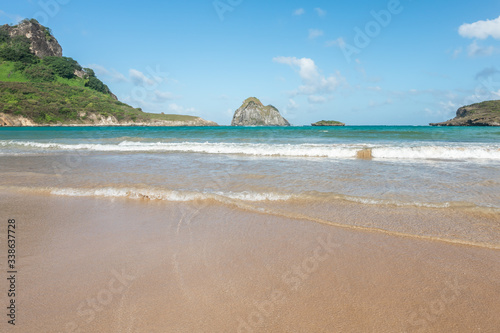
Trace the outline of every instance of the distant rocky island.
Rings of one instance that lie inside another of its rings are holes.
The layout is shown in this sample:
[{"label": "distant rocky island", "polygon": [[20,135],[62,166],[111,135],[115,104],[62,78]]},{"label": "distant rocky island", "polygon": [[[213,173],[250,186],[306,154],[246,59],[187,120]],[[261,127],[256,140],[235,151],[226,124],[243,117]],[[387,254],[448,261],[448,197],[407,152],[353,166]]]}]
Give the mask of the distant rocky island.
[{"label": "distant rocky island", "polygon": [[494,100],[490,101],[487,101],[466,106],[459,108],[456,113],[456,117],[447,121],[439,123],[430,123],[431,126],[500,126],[500,100]]},{"label": "distant rocky island", "polygon": [[344,123],[337,121],[331,120],[325,121],[327,120],[324,120],[313,123],[312,122],[311,126],[345,126],[345,123]]},{"label": "distant rocky island", "polygon": [[278,109],[271,105],[265,106],[262,104],[260,100],[254,97],[250,97],[245,100],[241,106],[235,112],[231,124],[233,126],[290,126],[290,123],[286,119],[282,117]]},{"label": "distant rocky island", "polygon": [[34,19],[25,19],[15,26],[6,25],[0,26],[0,126],[149,126],[217,126],[217,124],[194,116],[148,113],[121,102],[117,98],[103,82],[99,80],[92,69],[81,67],[75,59],[63,57],[62,48],[50,30]]}]

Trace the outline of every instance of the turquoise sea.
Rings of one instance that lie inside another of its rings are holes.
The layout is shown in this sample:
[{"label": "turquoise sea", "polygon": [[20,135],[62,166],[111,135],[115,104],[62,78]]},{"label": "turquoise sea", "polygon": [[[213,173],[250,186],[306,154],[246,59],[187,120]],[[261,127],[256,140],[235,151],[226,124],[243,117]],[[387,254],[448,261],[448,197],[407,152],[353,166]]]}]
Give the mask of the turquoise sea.
[{"label": "turquoise sea", "polygon": [[[457,203],[500,208],[500,127],[429,127],[393,126],[302,127],[222,127],[66,127],[0,128],[0,160],[1,172],[38,171],[47,176],[41,182],[13,184],[17,186],[75,187],[118,188],[138,185],[176,191],[203,194],[219,192],[235,196],[244,195],[249,198],[267,196],[279,198],[283,196],[311,194],[347,196],[353,200],[400,204],[416,204],[444,206]],[[360,159],[358,153],[368,150],[371,158]],[[57,182],[53,182],[48,176],[56,175]]]},{"label": "turquoise sea", "polygon": [[367,228],[408,235],[430,237],[497,248],[500,219],[500,129],[492,127],[462,127],[360,126],[334,127],[68,127],[0,128],[0,190],[40,195],[95,198],[99,200],[145,200],[159,203],[184,202],[194,206],[226,205],[234,209],[250,210],[265,214],[303,218],[318,222]]},{"label": "turquoise sea", "polygon": [[157,142],[214,142],[288,144],[368,144],[372,143],[397,145],[401,143],[434,143],[439,144],[460,143],[498,144],[500,140],[500,127],[440,127],[418,126],[356,126],[334,127],[239,127],[221,126],[219,127],[36,127],[0,128],[0,138],[3,148],[9,140],[21,141],[46,142],[62,143],[66,140],[94,140],[98,144],[100,139],[109,139],[132,138],[147,140],[160,140]]}]

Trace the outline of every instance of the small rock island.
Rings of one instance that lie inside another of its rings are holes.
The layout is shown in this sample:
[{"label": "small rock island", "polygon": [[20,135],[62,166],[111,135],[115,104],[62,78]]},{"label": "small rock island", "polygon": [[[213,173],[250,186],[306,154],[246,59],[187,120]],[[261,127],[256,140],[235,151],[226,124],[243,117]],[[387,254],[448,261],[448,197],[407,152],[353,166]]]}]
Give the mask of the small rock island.
[{"label": "small rock island", "polygon": [[327,120],[324,120],[313,123],[312,122],[311,126],[345,126],[345,123],[344,123],[337,121],[331,120],[325,121]]},{"label": "small rock island", "polygon": [[254,97],[250,97],[245,100],[240,108],[238,108],[235,112],[230,126],[290,126],[290,123],[286,119],[282,117],[278,109],[271,105],[265,106],[262,104],[260,100]]},{"label": "small rock island", "polygon": [[430,123],[431,126],[500,126],[500,100],[492,100],[490,101],[486,101],[459,108],[456,113],[456,117],[447,121],[439,123]]}]

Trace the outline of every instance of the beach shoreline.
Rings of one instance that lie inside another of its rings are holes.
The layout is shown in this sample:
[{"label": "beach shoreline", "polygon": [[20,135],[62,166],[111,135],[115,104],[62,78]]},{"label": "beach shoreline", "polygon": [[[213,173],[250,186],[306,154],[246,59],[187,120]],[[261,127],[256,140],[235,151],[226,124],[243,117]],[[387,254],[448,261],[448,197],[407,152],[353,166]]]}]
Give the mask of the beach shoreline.
[{"label": "beach shoreline", "polygon": [[[29,195],[1,190],[0,210],[3,218],[15,218],[18,224],[20,275],[23,281],[19,286],[19,307],[24,315],[19,318],[17,329],[68,332],[86,331],[181,332],[217,331],[221,332],[360,331],[409,332],[430,331],[493,331],[498,325],[500,274],[499,250],[495,250],[340,228],[301,220],[239,210],[219,203],[150,201],[119,198],[79,198],[48,195]],[[1,252],[0,260],[6,260]]]}]

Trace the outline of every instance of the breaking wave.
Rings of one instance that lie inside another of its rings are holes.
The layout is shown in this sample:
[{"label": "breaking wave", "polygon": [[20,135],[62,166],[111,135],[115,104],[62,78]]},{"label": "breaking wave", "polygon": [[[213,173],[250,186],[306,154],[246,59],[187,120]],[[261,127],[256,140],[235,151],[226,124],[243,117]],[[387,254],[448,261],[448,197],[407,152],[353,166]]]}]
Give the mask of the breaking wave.
[{"label": "breaking wave", "polygon": [[444,144],[405,146],[362,144],[273,144],[239,143],[182,142],[182,143],[161,142],[157,143],[125,141],[115,144],[101,144],[97,143],[77,144],[47,143],[26,141],[0,141],[0,147],[7,147],[13,149],[22,149],[29,152],[37,151],[41,153],[51,151],[77,151],[81,150],[103,152],[172,152],[218,154],[233,154],[269,157],[301,157],[324,158],[342,158],[347,159],[360,157],[360,151],[364,158],[385,159],[434,159],[457,160],[500,160],[500,147],[493,145],[464,145],[460,146]]}]

